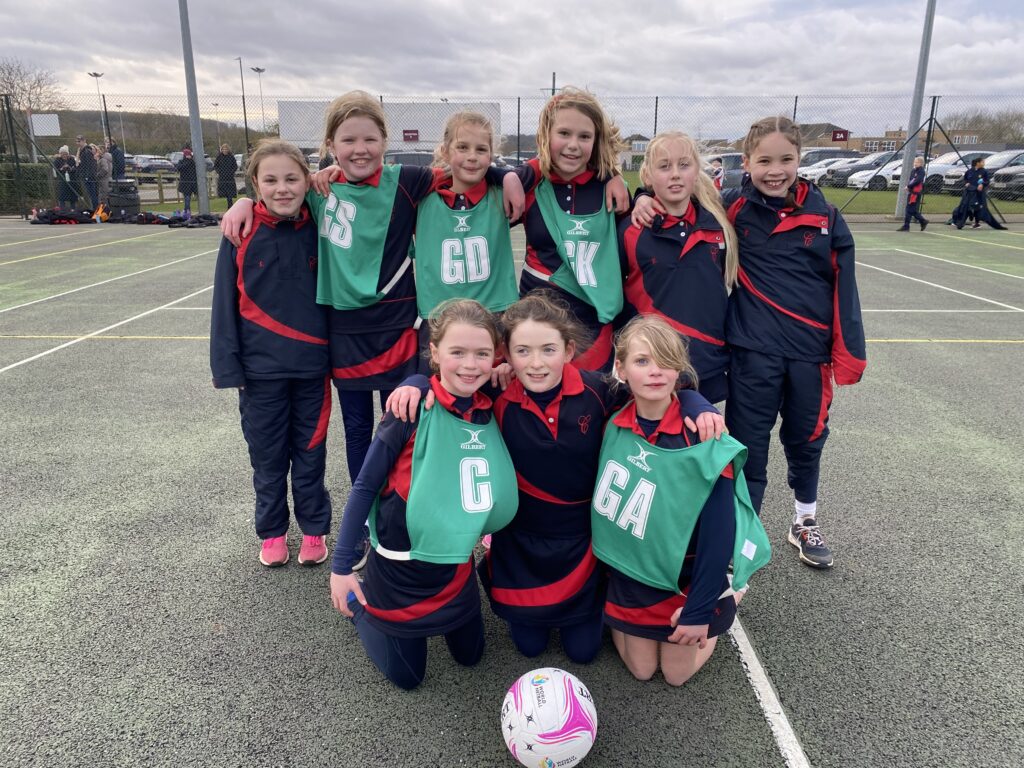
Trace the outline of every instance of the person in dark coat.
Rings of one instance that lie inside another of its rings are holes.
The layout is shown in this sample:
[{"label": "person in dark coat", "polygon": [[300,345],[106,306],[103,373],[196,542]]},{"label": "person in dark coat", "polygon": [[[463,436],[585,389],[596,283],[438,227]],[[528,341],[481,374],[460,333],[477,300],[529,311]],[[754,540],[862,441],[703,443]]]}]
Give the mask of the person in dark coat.
[{"label": "person in dark coat", "polygon": [[217,174],[217,195],[226,198],[228,209],[232,205],[237,194],[237,184],[235,180],[235,175],[238,169],[238,164],[228,144],[224,143],[214,161],[214,169]]},{"label": "person in dark coat", "polygon": [[966,172],[964,178],[964,191],[960,203],[951,216],[951,221],[958,229],[962,229],[966,223],[973,219],[972,228],[980,228],[982,220],[992,228],[1001,230],[1006,228],[993,217],[987,206],[987,190],[989,183],[989,173],[984,167],[984,158],[977,158],[971,162],[971,169]]},{"label": "person in dark coat", "polygon": [[183,211],[186,219],[191,217],[190,207],[191,199],[198,192],[196,167],[192,149],[186,146],[183,150],[183,158],[175,165],[179,175],[178,191],[182,194],[184,200]]},{"label": "person in dark coat", "polygon": [[57,191],[58,208],[73,209],[78,198],[78,194],[75,188],[75,180],[77,173],[76,162],[74,157],[70,155],[68,145],[60,147],[59,153],[53,162]]},{"label": "person in dark coat", "polygon": [[108,137],[105,142],[107,152],[110,154],[112,161],[112,178],[116,180],[125,178],[125,155],[123,149],[117,145],[113,138]]},{"label": "person in dark coat", "polygon": [[920,203],[925,181],[924,158],[919,156],[913,160],[913,169],[906,184],[908,195],[903,226],[897,231],[908,231],[912,219],[917,221],[920,225],[921,231],[925,230],[929,222],[920,214]]},{"label": "person in dark coat", "polygon": [[78,173],[78,180],[84,189],[86,196],[90,202],[92,211],[97,208],[99,200],[97,178],[97,163],[95,155],[89,144],[81,134],[75,138],[78,147],[76,158]]}]

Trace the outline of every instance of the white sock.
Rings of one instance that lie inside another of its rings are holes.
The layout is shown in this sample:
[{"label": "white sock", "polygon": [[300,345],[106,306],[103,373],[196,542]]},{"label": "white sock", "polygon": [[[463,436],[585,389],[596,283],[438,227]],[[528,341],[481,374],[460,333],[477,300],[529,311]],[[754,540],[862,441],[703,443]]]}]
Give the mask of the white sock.
[{"label": "white sock", "polygon": [[795,507],[794,524],[803,524],[809,518],[816,518],[816,501],[805,503],[795,500]]}]

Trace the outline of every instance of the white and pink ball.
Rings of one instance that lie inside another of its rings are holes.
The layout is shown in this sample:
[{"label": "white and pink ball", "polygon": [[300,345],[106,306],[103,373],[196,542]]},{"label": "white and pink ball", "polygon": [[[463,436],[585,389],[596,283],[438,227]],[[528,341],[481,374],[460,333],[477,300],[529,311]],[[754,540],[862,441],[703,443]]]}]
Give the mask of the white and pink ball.
[{"label": "white and pink ball", "polygon": [[576,765],[587,755],[594,743],[598,721],[595,704],[587,687],[573,675],[558,668],[540,668],[522,675],[508,690],[501,711],[501,726],[506,745],[520,764],[534,768],[569,768]]}]

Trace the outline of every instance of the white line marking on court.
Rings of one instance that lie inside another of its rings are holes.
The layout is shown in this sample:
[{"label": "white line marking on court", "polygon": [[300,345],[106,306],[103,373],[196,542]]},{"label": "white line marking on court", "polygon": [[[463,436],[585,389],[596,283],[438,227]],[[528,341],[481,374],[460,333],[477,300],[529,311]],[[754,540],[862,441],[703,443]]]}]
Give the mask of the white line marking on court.
[{"label": "white line marking on court", "polygon": [[861,312],[886,313],[946,313],[950,314],[973,313],[1015,313],[1020,310],[1002,309],[980,309],[976,310],[958,309],[862,309]]},{"label": "white line marking on court", "polygon": [[737,617],[728,632],[733,643],[740,655],[741,662],[765,717],[772,731],[781,754],[789,768],[810,768],[810,764],[781,704],[777,694],[742,626]]},{"label": "white line marking on court", "polygon": [[1024,311],[1024,309],[961,291],[944,286],[924,280],[899,273],[859,261],[856,261],[858,265],[874,269],[892,275],[900,277],[961,295],[965,296],[1006,308],[1017,311]]},{"label": "white line marking on court", "polygon": [[974,265],[933,256],[904,249],[896,248],[896,252],[918,256],[964,267],[970,268],[1016,279],[1024,279],[1024,276],[1004,272]]},{"label": "white line marking on court", "polygon": [[62,251],[22,258],[4,262],[0,262],[0,266],[9,265],[51,256],[62,255],[88,249],[106,246],[166,234],[171,230],[167,229],[161,232],[157,232],[146,235],[112,241],[75,248]]},{"label": "white line marking on court", "polygon": [[60,345],[0,369],[0,374],[51,354],[129,323],[192,298],[207,291],[212,290],[213,286],[211,285],[166,304],[144,312],[127,319],[82,336]]},{"label": "white line marking on court", "polygon": [[177,311],[197,311],[210,312],[212,311],[212,307],[174,307],[170,309]]},{"label": "white line marking on court", "polygon": [[45,240],[69,237],[75,236],[81,234],[92,233],[102,231],[98,228],[83,227],[74,232],[60,235],[55,235],[27,240],[13,242],[0,244],[0,248],[37,242]]},{"label": "white line marking on court", "polygon": [[935,236],[942,237],[989,246],[1005,248],[1017,250],[1024,250],[1024,247],[1011,245],[984,240],[980,240],[968,237],[951,235],[939,232],[930,232],[927,234]]},{"label": "white line marking on court", "polygon": [[128,274],[73,289],[57,294],[10,307],[2,309],[0,309],[0,314],[17,309],[64,296],[84,290],[142,274],[151,271],[171,266],[195,258],[212,253],[216,253],[218,249],[213,249],[190,256]]}]

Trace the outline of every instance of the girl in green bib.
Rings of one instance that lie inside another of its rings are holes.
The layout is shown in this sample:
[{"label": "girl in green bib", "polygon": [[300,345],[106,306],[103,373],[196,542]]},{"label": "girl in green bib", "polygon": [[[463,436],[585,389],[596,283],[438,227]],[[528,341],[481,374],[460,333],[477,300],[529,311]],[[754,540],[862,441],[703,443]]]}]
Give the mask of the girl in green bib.
[{"label": "girl in green bib", "polygon": [[[604,615],[621,658],[637,679],[649,680],[659,668],[670,685],[683,685],[712,655],[718,636],[730,627],[750,573],[767,563],[771,551],[764,531],[752,508],[741,471],[747,449],[728,436],[704,442],[684,424],[685,411],[675,393],[681,375],[696,383],[697,377],[680,337],[661,317],[639,314],[622,330],[615,347],[615,375],[629,387],[633,399],[611,419],[604,433],[591,512],[593,551],[609,568],[609,583]],[[730,559],[734,565],[732,587],[726,575]]]},{"label": "girl in green bib", "polygon": [[[381,423],[348,500],[332,562],[331,597],[335,608],[352,619],[366,652],[377,667],[397,686],[409,690],[419,685],[425,675],[428,636],[443,635],[454,660],[470,667],[483,655],[484,638],[478,589],[474,576],[473,549],[480,536],[504,527],[517,510],[516,476],[492,411],[492,401],[478,390],[489,380],[500,335],[496,320],[483,306],[473,300],[452,300],[441,305],[431,318],[430,358],[435,374],[429,382],[438,406],[421,413],[415,422],[402,422],[389,413]],[[371,548],[360,582],[352,571],[360,556],[357,545],[369,520]]]}]

